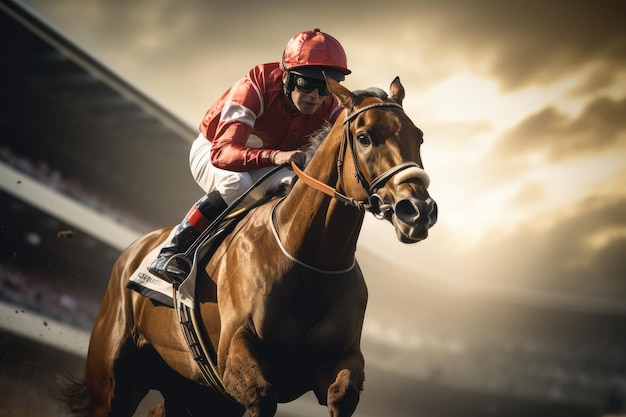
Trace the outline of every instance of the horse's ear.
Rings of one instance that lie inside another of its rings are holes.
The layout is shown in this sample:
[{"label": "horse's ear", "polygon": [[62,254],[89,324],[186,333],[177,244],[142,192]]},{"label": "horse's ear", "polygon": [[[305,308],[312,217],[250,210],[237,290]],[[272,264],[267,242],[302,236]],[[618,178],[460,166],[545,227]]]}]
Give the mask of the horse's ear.
[{"label": "horse's ear", "polygon": [[394,80],[392,82],[390,88],[390,98],[395,102],[401,105],[403,100],[405,96],[405,91],[403,86],[402,85],[398,76],[396,76]]},{"label": "horse's ear", "polygon": [[343,108],[353,109],[356,103],[355,100],[357,96],[355,95],[349,90],[333,79],[329,77],[324,74],[328,87],[332,93],[336,96]]}]

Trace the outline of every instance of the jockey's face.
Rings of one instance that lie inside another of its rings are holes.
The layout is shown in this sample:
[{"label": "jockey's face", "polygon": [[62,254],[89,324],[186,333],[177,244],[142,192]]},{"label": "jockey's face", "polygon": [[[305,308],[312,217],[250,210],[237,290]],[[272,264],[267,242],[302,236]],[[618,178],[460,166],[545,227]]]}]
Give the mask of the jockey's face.
[{"label": "jockey's face", "polygon": [[[296,86],[292,91],[290,95],[293,103],[299,111],[305,114],[309,115],[314,113],[320,106],[324,102],[325,96],[320,95],[320,92],[318,88],[315,88],[308,92],[306,92]],[[286,76],[287,76],[286,72],[283,76],[283,82],[286,82]]]},{"label": "jockey's face", "polygon": [[301,112],[308,115],[314,113],[320,106],[326,97],[320,96],[319,91],[315,89],[308,93],[304,93],[296,88],[292,92],[291,97],[294,104],[298,109]]}]

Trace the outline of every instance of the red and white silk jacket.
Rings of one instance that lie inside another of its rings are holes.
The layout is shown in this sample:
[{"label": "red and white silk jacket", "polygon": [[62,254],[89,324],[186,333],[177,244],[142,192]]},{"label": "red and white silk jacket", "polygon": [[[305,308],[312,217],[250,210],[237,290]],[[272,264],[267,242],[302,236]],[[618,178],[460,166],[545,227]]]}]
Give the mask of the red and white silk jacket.
[{"label": "red and white silk jacket", "polygon": [[334,96],[328,96],[314,114],[308,115],[299,112],[289,97],[283,93],[282,72],[278,62],[258,65],[250,70],[248,74],[233,85],[206,113],[199,127],[200,132],[212,143],[211,152],[211,163],[218,168],[240,172],[252,170],[273,165],[270,159],[273,150],[289,151],[303,147],[309,143],[309,136],[321,128],[325,122],[334,123],[341,109]]}]

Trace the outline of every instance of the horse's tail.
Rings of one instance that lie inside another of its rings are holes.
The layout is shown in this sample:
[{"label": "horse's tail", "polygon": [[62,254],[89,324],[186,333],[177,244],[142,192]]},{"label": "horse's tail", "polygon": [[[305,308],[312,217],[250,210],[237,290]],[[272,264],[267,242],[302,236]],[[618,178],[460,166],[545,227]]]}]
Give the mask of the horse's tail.
[{"label": "horse's tail", "polygon": [[84,380],[81,380],[67,373],[63,373],[58,389],[57,398],[65,410],[75,417],[91,417],[91,399]]}]

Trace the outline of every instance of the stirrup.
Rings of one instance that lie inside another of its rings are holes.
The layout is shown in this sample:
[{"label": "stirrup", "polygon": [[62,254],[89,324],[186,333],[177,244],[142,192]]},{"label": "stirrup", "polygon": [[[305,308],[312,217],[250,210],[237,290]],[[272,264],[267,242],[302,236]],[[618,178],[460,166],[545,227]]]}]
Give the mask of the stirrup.
[{"label": "stirrup", "polygon": [[[178,253],[173,255],[172,255],[163,263],[162,268],[151,272],[155,273],[178,288],[189,275],[191,271],[192,267],[191,261],[185,257],[185,253]],[[183,269],[185,266],[187,270]]]}]

